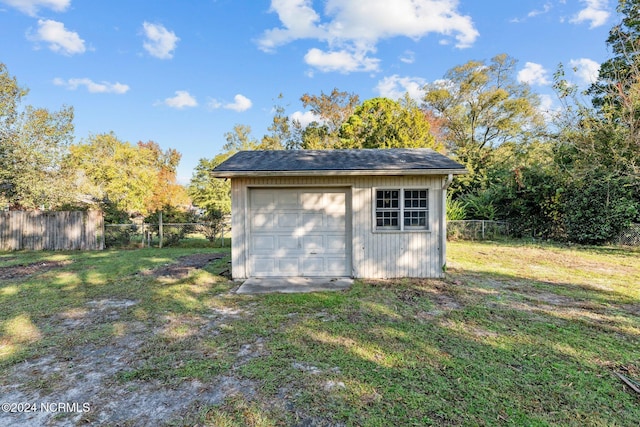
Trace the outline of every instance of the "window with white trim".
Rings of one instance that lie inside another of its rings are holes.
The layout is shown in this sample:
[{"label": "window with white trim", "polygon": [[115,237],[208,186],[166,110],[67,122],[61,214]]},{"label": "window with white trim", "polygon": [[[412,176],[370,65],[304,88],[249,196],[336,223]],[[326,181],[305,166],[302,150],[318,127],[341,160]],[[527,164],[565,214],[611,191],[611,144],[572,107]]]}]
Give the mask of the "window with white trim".
[{"label": "window with white trim", "polygon": [[379,231],[394,230],[406,231],[417,230],[428,230],[429,219],[428,200],[428,189],[413,188],[399,189],[376,189],[375,194],[375,230]]}]

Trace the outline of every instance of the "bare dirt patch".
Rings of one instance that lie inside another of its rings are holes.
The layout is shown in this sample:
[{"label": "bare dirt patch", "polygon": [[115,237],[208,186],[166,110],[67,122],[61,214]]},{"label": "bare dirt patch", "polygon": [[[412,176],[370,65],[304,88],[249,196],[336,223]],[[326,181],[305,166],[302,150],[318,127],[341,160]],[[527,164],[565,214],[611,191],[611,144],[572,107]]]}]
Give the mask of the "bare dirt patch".
[{"label": "bare dirt patch", "polygon": [[175,279],[183,279],[189,276],[193,270],[202,268],[211,262],[225,257],[225,254],[221,253],[199,253],[178,258],[178,262],[155,269],[146,271],[140,274],[147,276],[151,276],[155,278],[159,278],[161,277]]},{"label": "bare dirt patch", "polygon": [[44,261],[42,262],[1,267],[0,268],[0,280],[20,279],[35,274],[40,273],[65,266],[71,263],[71,261]]},{"label": "bare dirt patch", "polygon": [[428,300],[433,306],[429,311],[419,310],[416,315],[416,318],[424,320],[430,320],[454,310],[460,310],[465,304],[461,294],[456,293],[456,288],[451,284],[438,280],[411,279],[401,285],[396,281],[392,280],[377,280],[367,282],[372,286],[390,289],[403,304],[416,307]]},{"label": "bare dirt patch", "polygon": [[[2,402],[33,404],[36,410],[28,412],[0,412],[0,426],[66,426],[89,425],[141,426],[154,425],[195,425],[194,414],[199,414],[199,408],[220,404],[230,396],[242,396],[249,399],[257,392],[253,381],[236,378],[228,373],[217,375],[207,381],[177,378],[171,381],[156,379],[122,379],[124,375],[145,364],[147,355],[142,353],[149,343],[162,337],[166,339],[186,339],[169,332],[187,327],[195,332],[196,338],[216,335],[226,328],[227,324],[249,315],[246,311],[225,307],[212,307],[210,315],[192,319],[188,315],[185,319],[161,318],[162,326],[154,322],[134,320],[124,314],[136,310],[141,301],[130,299],[105,298],[87,301],[83,306],[72,308],[51,318],[48,327],[51,332],[68,337],[61,345],[47,349],[46,354],[30,358],[11,367],[0,383]],[[207,253],[180,257],[176,263],[140,273],[161,280],[168,278],[181,280],[215,260],[223,258],[225,254]],[[0,271],[0,278],[18,278],[63,266],[69,262],[44,262],[34,264],[4,267]],[[259,340],[242,346],[237,353],[233,366],[240,366],[264,352],[263,342]],[[64,404],[64,407],[47,406],[51,404]]]},{"label": "bare dirt patch", "polygon": [[[135,309],[139,302],[132,300],[103,299],[87,302],[84,307],[68,311],[57,319],[54,329],[65,329],[71,335],[80,330],[96,330],[111,326],[114,330],[109,336],[94,342],[72,341],[70,345],[47,350],[47,355],[27,360],[14,366],[0,384],[0,394],[5,402],[35,403],[37,411],[17,413],[0,413],[0,426],[65,426],[88,425],[144,426],[151,425],[194,425],[193,415],[198,413],[197,408],[220,404],[229,396],[240,395],[250,399],[256,392],[253,381],[238,379],[231,375],[218,375],[207,381],[178,379],[174,381],[148,380],[123,380],[121,376],[145,361],[139,350],[165,332],[140,321],[121,321],[124,310]],[[214,309],[208,323],[192,325],[202,334],[210,334],[224,328],[227,322],[247,314],[237,310],[226,311]],[[264,351],[262,341],[242,346],[234,363],[240,365]],[[41,404],[63,403],[67,406],[62,410],[51,412],[41,410]]]}]

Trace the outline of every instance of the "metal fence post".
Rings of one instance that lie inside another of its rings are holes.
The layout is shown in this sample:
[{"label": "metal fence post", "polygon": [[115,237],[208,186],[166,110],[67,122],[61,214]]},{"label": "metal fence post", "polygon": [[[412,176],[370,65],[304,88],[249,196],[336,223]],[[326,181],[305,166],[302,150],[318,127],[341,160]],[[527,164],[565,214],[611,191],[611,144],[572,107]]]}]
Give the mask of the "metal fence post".
[{"label": "metal fence post", "polygon": [[159,248],[162,248],[163,244],[163,218],[162,211],[160,211],[159,214]]}]

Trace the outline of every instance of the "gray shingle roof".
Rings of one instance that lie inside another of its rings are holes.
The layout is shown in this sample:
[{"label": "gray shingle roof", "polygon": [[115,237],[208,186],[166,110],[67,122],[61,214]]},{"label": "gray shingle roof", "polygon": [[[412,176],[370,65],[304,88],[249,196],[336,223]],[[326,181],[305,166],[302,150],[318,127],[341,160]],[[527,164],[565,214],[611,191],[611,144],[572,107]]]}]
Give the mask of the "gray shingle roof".
[{"label": "gray shingle roof", "polygon": [[464,166],[430,149],[362,149],[358,150],[310,150],[240,151],[212,170],[212,176],[223,177],[264,176],[341,175],[431,174],[461,174],[466,173]]}]

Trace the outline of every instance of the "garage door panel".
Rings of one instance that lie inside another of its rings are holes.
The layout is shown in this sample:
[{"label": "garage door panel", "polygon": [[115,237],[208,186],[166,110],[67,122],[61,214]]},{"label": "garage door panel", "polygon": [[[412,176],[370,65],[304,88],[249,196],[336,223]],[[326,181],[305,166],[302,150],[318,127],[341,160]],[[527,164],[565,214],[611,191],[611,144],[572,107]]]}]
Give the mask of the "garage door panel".
[{"label": "garage door panel", "polygon": [[345,261],[343,257],[339,257],[335,258],[325,258],[326,262],[326,271],[333,275],[337,275],[344,274],[344,265]]},{"label": "garage door panel", "polygon": [[303,244],[303,249],[307,251],[322,251],[325,249],[324,236],[320,235],[314,236],[305,236],[302,238]]},{"label": "garage door panel", "polygon": [[325,245],[325,249],[329,252],[338,253],[346,251],[346,239],[344,235],[328,235],[324,237],[326,241]]},{"label": "garage door panel", "polygon": [[263,235],[254,236],[253,243],[253,249],[257,251],[265,250],[269,251],[273,251],[275,248],[275,240],[276,240],[275,236]]},{"label": "garage door panel", "polygon": [[324,257],[314,257],[312,258],[303,258],[303,269],[305,277],[306,276],[321,275],[325,272]]},{"label": "garage door panel", "polygon": [[252,206],[259,207],[263,209],[271,209],[276,207],[276,202],[274,198],[274,193],[270,191],[255,190],[251,192],[251,202]]},{"label": "garage door panel", "polygon": [[277,219],[276,224],[279,229],[295,229],[298,225],[298,220],[299,214],[296,212],[278,212],[276,215]]},{"label": "garage door panel", "polygon": [[324,223],[325,223],[324,219],[324,215],[321,213],[302,213],[302,220],[301,225],[304,230],[308,232],[317,231],[321,231],[325,229]]},{"label": "garage door panel", "polygon": [[279,248],[288,249],[292,249],[296,250],[300,247],[299,238],[297,237],[287,236],[283,236],[279,235],[281,236],[277,236],[277,247]]},{"label": "garage door panel", "polygon": [[346,205],[346,195],[343,191],[339,193],[325,193],[325,204],[326,208],[325,211],[329,213],[338,212],[344,213],[344,208]]},{"label": "garage door panel", "polygon": [[346,221],[344,213],[340,215],[336,214],[327,214],[325,221],[327,229],[336,230],[344,230],[346,225]]},{"label": "garage door panel", "polygon": [[290,208],[297,209],[299,206],[299,196],[297,191],[293,190],[281,190],[276,192],[274,197],[277,202],[276,207],[279,209],[285,209]]},{"label": "garage door panel", "polygon": [[252,269],[256,275],[268,275],[275,271],[275,259],[271,257],[269,258],[262,258],[258,256],[252,256]]},{"label": "garage door panel", "polygon": [[263,188],[251,190],[249,248],[249,266],[251,274],[257,276],[320,276],[349,275],[350,265],[347,258],[346,222],[346,190],[328,189],[287,189]]},{"label": "garage door panel", "polygon": [[299,261],[298,257],[284,258],[278,258],[277,262],[278,268],[280,275],[297,275],[299,270]]},{"label": "garage door panel", "polygon": [[320,211],[324,210],[325,203],[324,202],[324,193],[320,192],[302,192],[300,195],[301,205],[304,210],[315,210]]},{"label": "garage door panel", "polygon": [[259,229],[270,230],[274,228],[275,222],[275,214],[271,213],[254,212],[251,218],[251,223],[252,229]]}]

